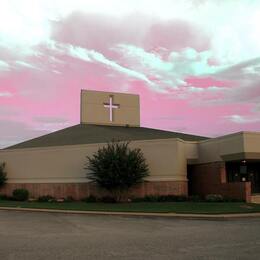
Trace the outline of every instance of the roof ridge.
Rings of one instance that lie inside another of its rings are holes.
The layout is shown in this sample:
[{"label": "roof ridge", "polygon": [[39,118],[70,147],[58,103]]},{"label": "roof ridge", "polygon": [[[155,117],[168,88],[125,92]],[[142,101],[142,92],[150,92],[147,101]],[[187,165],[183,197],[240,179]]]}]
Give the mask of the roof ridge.
[{"label": "roof ridge", "polygon": [[103,143],[113,140],[111,139],[132,140],[162,139],[173,138],[177,138],[181,139],[185,141],[198,141],[207,139],[209,138],[200,136],[163,130],[144,127],[136,127],[114,126],[103,125],[87,124],[78,124],[72,126],[49,133],[5,148],[6,149],[26,148],[33,147],[59,146],[77,144]]}]

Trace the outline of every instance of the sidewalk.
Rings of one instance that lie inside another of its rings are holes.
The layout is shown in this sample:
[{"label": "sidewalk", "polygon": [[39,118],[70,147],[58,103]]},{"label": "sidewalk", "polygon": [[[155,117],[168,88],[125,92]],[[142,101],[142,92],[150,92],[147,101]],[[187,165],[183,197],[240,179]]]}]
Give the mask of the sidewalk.
[{"label": "sidewalk", "polygon": [[219,220],[237,219],[241,218],[260,218],[260,213],[250,213],[228,214],[190,214],[168,213],[153,213],[131,212],[119,212],[97,211],[85,211],[67,210],[45,209],[22,208],[6,207],[0,207],[0,210],[18,211],[29,212],[38,212],[51,213],[72,214],[95,215],[103,215],[114,216],[137,217],[156,217],[177,218],[184,219]]}]

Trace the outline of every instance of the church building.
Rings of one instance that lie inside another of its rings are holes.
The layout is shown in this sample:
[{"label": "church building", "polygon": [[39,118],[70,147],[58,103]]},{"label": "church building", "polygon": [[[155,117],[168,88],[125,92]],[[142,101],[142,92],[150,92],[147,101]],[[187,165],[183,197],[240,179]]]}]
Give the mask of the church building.
[{"label": "church building", "polygon": [[140,148],[149,166],[150,174],[143,183],[131,190],[131,195],[135,197],[142,197],[148,195],[195,195],[220,194],[228,198],[252,202],[260,200],[260,132],[241,132],[213,138],[148,128],[140,127],[140,103],[138,95],[119,93],[81,90],[80,124],[70,127],[27,141],[0,150],[0,163],[5,161],[8,180],[6,185],[0,190],[1,194],[11,195],[13,190],[19,188],[26,188],[30,193],[30,197],[35,198],[44,195],[50,195],[57,198],[64,198],[71,196],[75,199],[81,199],[91,195],[101,196],[105,193],[86,178],[86,172],[84,168],[87,158],[108,142],[113,140],[130,141],[130,146]]}]

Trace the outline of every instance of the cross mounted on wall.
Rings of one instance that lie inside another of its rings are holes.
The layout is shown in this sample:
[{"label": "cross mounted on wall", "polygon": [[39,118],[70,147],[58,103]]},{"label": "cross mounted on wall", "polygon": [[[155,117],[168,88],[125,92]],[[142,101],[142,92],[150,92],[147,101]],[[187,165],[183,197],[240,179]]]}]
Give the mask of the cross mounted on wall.
[{"label": "cross mounted on wall", "polygon": [[104,103],[104,107],[107,108],[109,108],[109,121],[112,122],[113,122],[113,109],[116,109],[120,107],[119,104],[113,104],[113,97],[111,94],[109,97],[109,103]]}]

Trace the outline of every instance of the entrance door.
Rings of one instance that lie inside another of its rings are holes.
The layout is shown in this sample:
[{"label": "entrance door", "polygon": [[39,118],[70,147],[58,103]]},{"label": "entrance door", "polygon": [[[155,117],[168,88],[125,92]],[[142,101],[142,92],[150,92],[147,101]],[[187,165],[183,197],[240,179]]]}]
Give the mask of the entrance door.
[{"label": "entrance door", "polygon": [[247,171],[249,180],[251,183],[251,189],[252,193],[260,193],[260,163],[258,162],[249,162],[248,165],[248,169]]},{"label": "entrance door", "polygon": [[250,181],[251,183],[251,192],[254,193],[260,193],[260,162],[258,161],[248,161],[242,160],[244,161],[228,162],[226,164],[226,169],[228,180],[228,182],[245,182]]},{"label": "entrance door", "polygon": [[251,183],[251,187],[252,193],[260,193],[260,174],[259,172],[255,172],[253,173],[249,173],[249,179]]}]

